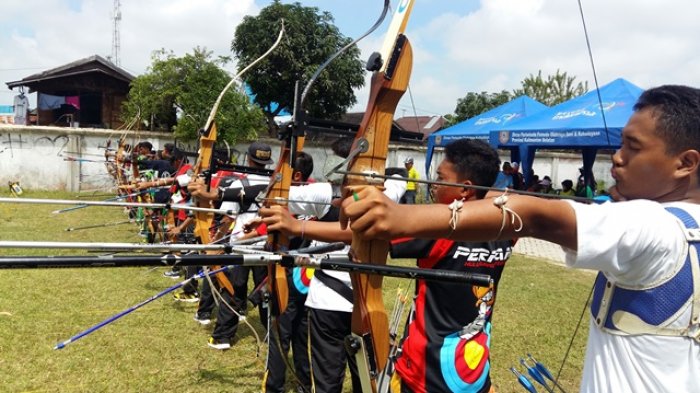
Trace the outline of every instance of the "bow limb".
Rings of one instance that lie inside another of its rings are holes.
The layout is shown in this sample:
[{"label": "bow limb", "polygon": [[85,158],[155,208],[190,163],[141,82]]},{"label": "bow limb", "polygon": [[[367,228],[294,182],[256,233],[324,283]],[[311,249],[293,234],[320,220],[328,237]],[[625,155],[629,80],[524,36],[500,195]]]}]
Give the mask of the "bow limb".
[{"label": "bow limb", "polygon": [[284,20],[282,20],[279,34],[274,44],[262,55],[237,73],[221,91],[211,110],[204,129],[208,129],[214,122],[215,116],[226,92],[230,89],[239,78],[248,71],[274,51],[280,43],[285,31]]},{"label": "bow limb", "polygon": [[[405,0],[399,5],[393,19],[383,47],[382,58],[383,62],[371,79],[369,102],[353,145],[353,149],[362,151],[348,164],[348,171],[363,173],[384,173],[394,112],[399,101],[407,88],[412,66],[412,52],[410,44],[403,34],[413,4],[413,0]],[[352,334],[348,339],[348,347],[355,352],[363,392],[378,392],[378,376],[385,368],[389,354],[389,324],[382,297],[382,276],[351,273],[354,299],[352,319]],[[386,264],[389,242],[381,240],[364,240],[354,233],[351,247],[353,256],[361,263]],[[382,187],[382,183],[368,183],[368,178],[363,176],[346,176],[345,183],[346,193],[366,187]]]},{"label": "bow limb", "polygon": [[[297,130],[288,130],[289,133],[282,146],[276,169],[272,174],[265,201],[265,206],[282,205],[287,203],[294,170],[292,162],[297,152],[303,148],[304,137],[297,135]],[[271,297],[271,309],[273,317],[281,315],[287,308],[289,292],[287,281],[286,268],[278,264],[270,264],[268,268],[268,281]],[[269,232],[265,248],[268,251],[288,251],[289,239],[285,234],[277,232]]]},{"label": "bow limb", "polygon": [[[198,157],[194,169],[194,177],[207,171],[210,169],[214,146],[217,139],[217,127],[214,119],[218,110],[220,104],[225,94],[242,75],[270,54],[280,43],[284,33],[284,24],[283,22],[278,37],[271,48],[261,56],[236,74],[220,93],[211,110],[205,126],[200,132],[199,148]],[[214,217],[213,213],[205,213],[197,212],[195,215],[195,227],[194,234],[201,244],[207,244],[211,242],[210,230]],[[217,281],[233,296],[233,288],[231,282],[223,272],[216,274]],[[211,202],[205,203],[201,201],[197,201],[196,205],[199,207],[212,207]],[[206,182],[209,185],[210,173]],[[214,266],[213,269],[219,268],[219,266]]]}]

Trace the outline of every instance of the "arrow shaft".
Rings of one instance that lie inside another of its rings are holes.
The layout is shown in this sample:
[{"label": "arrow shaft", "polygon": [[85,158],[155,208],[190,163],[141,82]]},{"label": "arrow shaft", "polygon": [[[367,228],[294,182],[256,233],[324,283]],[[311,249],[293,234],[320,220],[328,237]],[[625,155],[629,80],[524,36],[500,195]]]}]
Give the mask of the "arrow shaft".
[{"label": "arrow shaft", "polygon": [[166,289],[155,295],[115,315],[110,317],[91,327],[73,336],[68,339],[57,344],[53,349],[62,349],[69,344],[98,330],[105,326],[110,324],[121,318],[154,301],[177,289],[182,287],[195,280],[218,273],[233,267],[234,266],[224,266],[224,267],[211,271],[199,273],[192,277]]}]

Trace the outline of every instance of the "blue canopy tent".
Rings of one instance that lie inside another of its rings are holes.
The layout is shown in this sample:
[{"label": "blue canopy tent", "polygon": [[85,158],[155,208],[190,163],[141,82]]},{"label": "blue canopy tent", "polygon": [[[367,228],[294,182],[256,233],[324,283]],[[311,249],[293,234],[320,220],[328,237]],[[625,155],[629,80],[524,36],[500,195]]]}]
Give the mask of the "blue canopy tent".
[{"label": "blue canopy tent", "polygon": [[512,122],[499,130],[490,132],[490,144],[496,148],[517,149],[523,172],[528,182],[536,149],[541,148],[566,149],[580,149],[583,153],[584,174],[587,182],[592,173],[592,167],[598,149],[616,149],[620,147],[621,132],[633,112],[633,107],[643,90],[629,81],[619,78],[602,87],[538,113],[521,120]]},{"label": "blue canopy tent", "polygon": [[429,177],[432,158],[435,147],[443,147],[455,140],[464,138],[479,139],[489,142],[489,131],[499,129],[512,121],[519,120],[548,108],[547,106],[527,96],[521,96],[488,111],[452,126],[434,133],[428,137],[427,153],[425,165],[426,165],[426,175]]}]

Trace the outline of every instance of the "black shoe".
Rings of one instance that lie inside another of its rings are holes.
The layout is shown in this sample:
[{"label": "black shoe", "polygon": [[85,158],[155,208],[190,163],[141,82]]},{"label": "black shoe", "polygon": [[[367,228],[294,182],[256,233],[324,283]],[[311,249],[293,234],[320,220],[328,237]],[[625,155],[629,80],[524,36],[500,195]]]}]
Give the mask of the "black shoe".
[{"label": "black shoe", "polygon": [[211,315],[210,313],[206,313],[198,314],[200,313],[195,313],[194,320],[201,324],[201,325],[206,326],[210,324],[211,322]]}]

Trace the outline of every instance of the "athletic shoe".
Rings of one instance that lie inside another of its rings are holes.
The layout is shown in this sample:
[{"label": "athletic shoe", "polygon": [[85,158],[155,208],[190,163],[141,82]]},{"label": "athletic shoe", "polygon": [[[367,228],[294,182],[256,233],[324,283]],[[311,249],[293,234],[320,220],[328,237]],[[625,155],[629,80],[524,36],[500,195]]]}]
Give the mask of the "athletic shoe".
[{"label": "athletic shoe", "polygon": [[169,270],[165,272],[164,271],[163,276],[166,277],[174,279],[179,279],[181,276],[180,272],[176,270]]},{"label": "athletic shoe", "polygon": [[190,303],[195,303],[199,302],[199,297],[197,293],[178,292],[173,295],[174,299],[177,301],[185,302]]},{"label": "athletic shoe", "polygon": [[201,324],[201,325],[206,326],[210,324],[211,322],[211,314],[209,313],[202,313],[204,314],[195,313],[194,320]]},{"label": "athletic shoe", "polygon": [[219,350],[226,350],[231,348],[230,340],[228,339],[217,339],[211,336],[208,342],[208,346]]}]

